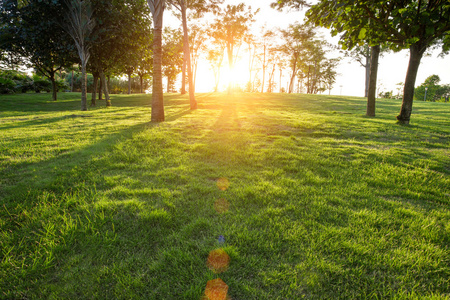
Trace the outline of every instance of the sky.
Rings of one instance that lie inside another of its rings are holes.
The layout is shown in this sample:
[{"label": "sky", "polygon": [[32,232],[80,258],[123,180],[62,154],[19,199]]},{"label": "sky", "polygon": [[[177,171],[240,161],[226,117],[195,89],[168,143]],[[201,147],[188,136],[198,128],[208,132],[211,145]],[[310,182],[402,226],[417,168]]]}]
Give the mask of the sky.
[{"label": "sky", "polygon": [[[256,33],[260,27],[264,26],[269,29],[272,28],[287,28],[289,24],[296,22],[303,22],[305,11],[285,10],[281,12],[271,8],[270,4],[276,0],[225,0],[225,4],[238,4],[243,2],[247,5],[251,6],[253,10],[260,9],[260,12],[255,16],[256,21],[253,26]],[[409,50],[404,50],[397,53],[391,52],[383,55],[379,60],[378,81],[378,92],[383,91],[393,91],[395,96],[398,91],[398,84],[404,82],[408,65],[409,57]],[[340,63],[337,69],[338,75],[331,93],[333,95],[360,96],[364,96],[365,69],[360,64],[348,58],[343,58]],[[438,75],[441,80],[440,84],[450,84],[450,55],[443,58],[437,57],[441,50],[434,50],[422,59],[416,81],[416,87],[424,82],[426,78],[432,75]],[[212,90],[213,82],[213,74],[208,65],[207,61],[203,60],[199,66],[197,81],[197,92],[208,92]],[[180,21],[173,17],[169,11],[165,15],[164,26],[168,26],[174,28],[180,27]],[[245,80],[248,72],[246,60],[242,60],[237,63],[237,73],[243,76],[237,80]],[[338,37],[331,37],[327,29],[319,29],[322,36],[331,43],[337,45]],[[342,57],[337,51],[329,54],[329,58]],[[229,75],[223,74],[224,78]],[[284,71],[287,75],[288,70]]]}]

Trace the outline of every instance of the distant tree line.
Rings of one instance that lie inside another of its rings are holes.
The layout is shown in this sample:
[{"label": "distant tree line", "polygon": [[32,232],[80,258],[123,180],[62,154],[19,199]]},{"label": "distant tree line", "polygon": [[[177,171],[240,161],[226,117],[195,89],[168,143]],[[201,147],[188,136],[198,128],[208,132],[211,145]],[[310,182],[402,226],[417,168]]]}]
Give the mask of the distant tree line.
[{"label": "distant tree line", "polygon": [[[197,0],[139,1],[123,0],[114,1],[92,0],[31,0],[27,1],[3,0],[0,18],[1,25],[0,44],[3,64],[7,66],[24,65],[32,68],[51,82],[52,97],[56,101],[61,72],[73,76],[73,65],[81,69],[81,76],[82,110],[87,110],[87,92],[92,93],[91,105],[96,105],[96,94],[105,94],[106,105],[110,105],[108,83],[113,78],[123,76],[128,77],[128,94],[133,91],[133,76],[138,76],[141,84],[140,93],[146,89],[145,82],[154,75],[154,64],[155,52],[154,34],[151,30],[152,21],[159,34],[159,19],[166,8],[171,8],[181,21],[181,29],[161,28],[161,45],[156,50],[161,51],[160,76],[167,79],[166,92],[174,92],[176,78],[181,72],[182,84],[181,93],[186,93],[186,85],[189,89],[191,108],[195,109],[196,103],[194,95],[198,63],[201,58],[209,60],[216,79],[216,92],[220,81],[220,70],[224,62],[224,56],[229,68],[233,69],[242,56],[241,46],[247,45],[250,62],[249,69],[250,77],[244,89],[248,91],[272,92],[277,91],[316,93],[330,89],[335,81],[337,59],[326,59],[327,46],[312,27],[293,23],[288,29],[262,30],[259,36],[251,33],[251,26],[258,12],[242,4],[221,6],[224,0]],[[199,21],[204,14],[211,12],[216,16],[211,24]],[[281,81],[283,73],[289,76],[289,83],[283,88]],[[229,92],[236,87],[230,80]],[[280,77],[279,82],[275,73],[278,69]]]},{"label": "distant tree line", "polygon": [[419,86],[415,89],[415,93],[414,95],[416,100],[425,101],[448,101],[448,97],[450,96],[450,84],[440,84],[440,79],[438,75],[431,75]]},{"label": "distant tree line", "polygon": [[[54,101],[58,92],[57,73],[76,64],[81,67],[81,110],[87,110],[87,72],[93,75],[91,105],[96,105],[96,94],[104,94],[107,106],[111,105],[107,80],[114,76],[125,75],[128,79],[128,92],[132,93],[132,77],[138,75],[142,84],[145,78],[152,77],[152,122],[164,121],[163,77],[167,78],[167,91],[173,91],[175,79],[181,72],[182,94],[188,86],[191,110],[197,107],[195,96],[196,69],[200,56],[208,58],[215,76],[216,90],[220,81],[220,69],[226,62],[232,71],[242,55],[242,48],[246,47],[249,60],[249,79],[245,89],[249,91],[271,92],[277,91],[316,93],[330,90],[335,82],[338,58],[328,58],[330,46],[318,36],[313,26],[330,27],[332,35],[339,35],[341,48],[350,50],[360,46],[364,53],[367,72],[367,116],[374,116],[378,62],[379,55],[385,49],[397,51],[408,48],[411,56],[403,90],[402,105],[397,120],[403,124],[409,124],[415,89],[415,82],[420,62],[426,50],[441,44],[445,53],[450,50],[450,6],[444,1],[390,1],[386,0],[366,1],[343,0],[319,1],[312,6],[303,0],[277,0],[271,6],[280,9],[286,6],[297,8],[308,7],[306,24],[293,24],[286,29],[262,30],[259,35],[252,34],[250,29],[258,12],[243,4],[222,6],[223,0],[117,0],[113,1],[97,0],[3,0],[0,13],[0,42],[1,58],[8,64],[27,64],[51,81]],[[180,30],[165,29],[162,22],[164,13],[169,8],[180,18]],[[208,12],[215,14],[214,22],[208,25],[195,21]],[[283,74],[289,76],[289,82],[283,87],[282,82]],[[231,80],[227,91],[232,92],[235,83]]]},{"label": "distant tree line", "polygon": [[332,35],[339,35],[341,48],[351,50],[357,46],[367,44],[371,49],[365,53],[370,54],[370,67],[367,96],[368,97],[367,110],[367,116],[375,116],[375,104],[378,60],[382,47],[396,51],[409,48],[410,59],[403,89],[403,97],[400,112],[396,119],[402,124],[409,124],[412,110],[415,88],[415,83],[421,59],[427,50],[438,45],[442,45],[443,53],[448,53],[450,46],[450,6],[447,1],[435,0],[420,1],[414,0],[397,1],[385,0],[363,0],[359,1],[349,0],[321,0],[312,5],[305,0],[279,0],[273,2],[272,7],[280,9],[287,7],[299,8],[308,7],[306,14],[309,23],[331,29]]},{"label": "distant tree line", "polygon": [[[30,75],[20,71],[12,70],[0,70],[0,94],[8,94],[34,92],[36,93],[45,92],[49,93],[52,92],[52,82],[44,76],[35,73]],[[108,91],[109,90],[111,94],[127,94],[131,84],[131,93],[140,93],[147,90],[151,87],[151,80],[146,78],[140,81],[139,77],[134,77],[130,80],[117,76],[110,76],[107,80]],[[55,77],[57,91],[72,92],[81,92],[82,84],[82,77],[79,71],[62,70]],[[94,78],[92,74],[88,74],[86,85],[88,94],[94,92]],[[102,95],[97,94],[99,98]]]},{"label": "distant tree line", "polygon": [[[82,87],[82,110],[87,110],[86,91],[87,72],[92,74],[94,83],[91,105],[96,105],[96,92],[102,91],[105,95],[106,105],[110,105],[106,81],[106,77],[117,76],[137,71],[144,77],[151,75],[151,52],[152,36],[150,28],[151,24],[148,7],[145,0],[119,0],[115,1],[93,0],[32,0],[28,1],[4,0],[1,7],[0,18],[0,47],[3,64],[8,66],[20,64],[33,68],[35,72],[44,76],[51,82],[53,94],[53,100],[57,100],[57,91],[61,88],[57,86],[58,74],[63,71],[67,72],[75,65],[80,66],[83,74]],[[131,77],[128,91],[131,92]]]}]

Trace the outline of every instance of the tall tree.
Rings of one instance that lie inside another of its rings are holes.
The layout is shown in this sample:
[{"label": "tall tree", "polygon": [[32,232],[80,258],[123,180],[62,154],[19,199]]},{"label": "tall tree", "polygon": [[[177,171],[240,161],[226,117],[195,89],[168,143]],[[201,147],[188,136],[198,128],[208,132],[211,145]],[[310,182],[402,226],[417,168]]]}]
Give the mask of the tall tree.
[{"label": "tall tree", "polygon": [[273,38],[275,37],[275,33],[272,31],[263,29],[261,41],[261,47],[262,52],[260,56],[261,58],[262,73],[261,92],[262,93],[264,92],[265,84],[265,77],[267,68],[274,58],[275,49],[273,49]]},{"label": "tall tree", "polygon": [[[94,76],[94,80],[102,78],[101,73],[110,74],[114,73],[120,75],[124,73],[128,74],[130,79],[131,75],[137,70],[142,74],[142,68],[137,67],[141,64],[143,59],[149,59],[149,49],[151,45],[151,21],[149,16],[150,12],[145,0],[121,0],[109,1],[93,0],[93,4],[94,12],[93,17],[97,25],[95,27],[92,34],[92,44],[89,68]],[[100,85],[105,93],[107,106],[111,106],[111,102],[107,95],[110,94],[104,91],[109,87],[100,80]],[[96,85],[94,81],[93,100],[95,98]],[[129,80],[129,88],[132,81]],[[99,96],[103,94],[100,90]]]},{"label": "tall tree", "polygon": [[1,11],[1,21],[3,25],[0,35],[1,48],[7,51],[8,56],[13,58],[26,57],[29,63],[29,67],[33,67],[41,74],[49,78],[52,83],[52,99],[56,101],[58,88],[56,81],[56,73],[63,68],[73,64],[75,57],[70,37],[60,28],[60,23],[63,18],[63,12],[62,7],[59,2],[47,1],[28,1],[20,4],[16,1],[12,0],[6,0],[2,2]]},{"label": "tall tree", "polygon": [[207,47],[206,42],[208,37],[205,27],[197,24],[191,25],[190,44],[190,48],[192,69],[194,93],[195,91],[196,83],[196,79],[198,67],[198,63],[201,55],[206,51]]},{"label": "tall tree", "polygon": [[182,33],[178,30],[166,28],[163,35],[164,37],[164,43],[162,49],[164,59],[162,63],[162,70],[163,74],[167,79],[167,93],[173,92],[173,86],[177,75],[181,72],[181,68],[183,63],[183,42]]},{"label": "tall tree", "polygon": [[143,48],[140,57],[139,55],[140,58],[136,68],[140,83],[140,93],[144,93],[144,79],[148,79],[152,73],[153,66],[152,53],[150,47],[147,47],[147,49]]},{"label": "tall tree", "polygon": [[247,86],[248,86],[248,90],[249,92],[253,92],[253,80],[252,76],[255,64],[255,60],[257,56],[256,52],[258,47],[258,43],[255,37],[252,33],[249,33],[244,36],[244,41],[247,45],[248,47],[247,51],[249,56],[248,62],[249,76],[249,80]]},{"label": "tall tree", "polygon": [[[331,46],[325,41],[320,38],[314,36],[305,43],[305,50],[301,56],[298,63],[299,72],[302,72],[299,75],[300,79],[306,79],[306,92],[309,94],[316,94],[324,91],[327,89],[326,78],[327,75],[332,75],[340,59],[331,59],[327,58],[328,48]],[[327,81],[330,82],[330,76]]]},{"label": "tall tree", "polygon": [[220,79],[220,71],[223,63],[225,46],[221,44],[215,46],[217,47],[209,50],[207,55],[207,59],[209,62],[214,74],[215,80],[214,92],[218,92],[218,90]]},{"label": "tall tree", "polygon": [[81,85],[81,111],[87,111],[87,73],[86,69],[90,56],[90,52],[89,52],[91,45],[89,42],[90,36],[95,25],[95,23],[92,17],[93,12],[90,0],[65,0],[66,8],[67,23],[64,23],[64,27],[71,36],[76,46],[81,63],[82,78]]},{"label": "tall tree", "polygon": [[163,87],[162,82],[162,37],[163,19],[163,15],[166,5],[165,0],[147,0],[151,12],[153,17],[153,27],[154,25],[153,34],[153,82],[152,105],[152,116],[151,118],[152,122],[161,122],[165,121],[164,110]]},{"label": "tall tree", "polygon": [[[189,35],[187,21],[187,9],[195,11],[196,17],[201,17],[204,13],[209,11],[218,9],[218,4],[223,3],[223,0],[167,0],[167,3],[175,8],[180,12],[181,16],[183,31],[183,45],[185,64],[185,68],[187,69],[189,86],[190,106],[191,109],[197,109],[197,103],[195,99],[195,91],[193,75],[193,70],[191,60],[191,50],[189,44]],[[184,82],[185,78],[182,78],[183,83]]]},{"label": "tall tree", "polygon": [[[241,3],[237,5],[227,5],[225,9],[219,12],[218,16],[212,26],[212,35],[214,39],[223,41],[226,45],[230,74],[234,71],[235,58],[237,54],[236,49],[240,46],[243,41],[244,36],[248,31],[252,22],[254,22],[254,17],[259,11],[259,9],[254,12],[252,12],[251,6],[246,7],[244,3]],[[228,93],[231,93],[233,84],[230,79],[228,90]]]},{"label": "tall tree", "polygon": [[307,45],[312,38],[314,37],[315,33],[312,27],[302,24],[295,24],[289,25],[288,29],[284,30],[280,30],[283,41],[283,43],[280,47],[279,50],[286,55],[289,59],[289,64],[291,68],[291,77],[289,83],[289,87],[288,92],[291,93],[294,91],[295,75],[296,77],[299,61],[303,53],[307,51]]},{"label": "tall tree", "polygon": [[330,59],[325,63],[325,67],[323,73],[323,80],[325,88],[329,91],[329,95],[331,94],[331,90],[336,80],[337,73],[335,69],[339,60],[340,59]]},{"label": "tall tree", "polygon": [[338,0],[328,1],[322,0],[307,13],[317,23],[332,26],[336,32],[344,32],[341,39],[351,46],[368,37],[370,43],[374,46],[385,43],[394,51],[409,48],[410,56],[405,82],[402,105],[400,113],[397,117],[398,122],[402,124],[409,124],[412,110],[415,83],[421,59],[427,49],[440,41],[447,43],[446,36],[450,30],[450,6],[447,1],[435,0],[412,0],[398,1],[380,0],[368,1]]},{"label": "tall tree", "polygon": [[[340,43],[344,50],[350,50],[361,44],[367,44],[371,48],[366,48],[365,53],[366,61],[365,65],[366,69],[367,112],[366,116],[375,116],[376,89],[378,68],[378,61],[380,53],[380,44],[385,44],[385,37],[376,26],[373,26],[370,20],[364,19],[366,13],[364,9],[360,8],[354,8],[350,9],[346,6],[333,6],[333,1],[322,1],[317,4],[312,6],[307,13],[309,22],[332,29],[331,31],[332,35],[341,34]],[[389,18],[389,10],[385,7],[378,7],[374,12],[381,18]],[[326,15],[322,10],[325,9],[330,9],[330,14]]]},{"label": "tall tree", "polygon": [[371,47],[370,66],[369,82],[368,87],[367,96],[368,100],[366,112],[366,116],[375,117],[375,107],[376,91],[376,87],[378,68],[378,63],[380,52],[380,45],[375,45]]}]

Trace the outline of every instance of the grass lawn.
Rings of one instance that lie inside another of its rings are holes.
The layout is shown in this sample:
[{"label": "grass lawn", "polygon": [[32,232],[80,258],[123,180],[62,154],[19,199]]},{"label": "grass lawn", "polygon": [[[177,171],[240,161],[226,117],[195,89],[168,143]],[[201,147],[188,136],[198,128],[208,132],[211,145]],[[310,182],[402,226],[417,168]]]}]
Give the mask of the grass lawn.
[{"label": "grass lawn", "polygon": [[[113,108],[96,107],[87,112],[80,112],[79,94],[65,93],[54,103],[48,94],[1,95],[0,103],[0,299],[204,299],[208,281],[219,278],[228,285],[228,299],[450,299],[450,103],[415,102],[410,126],[400,126],[394,123],[401,103],[396,100],[378,100],[376,118],[365,118],[365,99],[337,96],[257,94],[198,94],[199,110],[190,111],[188,96],[166,95],[166,123],[150,124],[150,95],[112,96]],[[228,258],[220,270],[213,271],[210,253],[217,249]]]}]

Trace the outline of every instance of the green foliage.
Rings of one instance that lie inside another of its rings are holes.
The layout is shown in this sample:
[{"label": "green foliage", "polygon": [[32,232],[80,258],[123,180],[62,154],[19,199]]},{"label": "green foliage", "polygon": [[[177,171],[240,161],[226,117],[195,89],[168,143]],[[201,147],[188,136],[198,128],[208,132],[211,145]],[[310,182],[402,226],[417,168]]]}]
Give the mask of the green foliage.
[{"label": "green foliage", "polygon": [[[431,75],[419,86],[415,90],[414,96],[416,100],[437,101],[445,98],[443,97],[450,95],[450,85],[439,85],[440,79],[438,75]],[[426,91],[426,100],[425,97],[425,89]]]},{"label": "green foliage", "polygon": [[210,34],[217,43],[226,45],[229,65],[230,69],[234,69],[234,65],[236,48],[243,43],[244,36],[249,30],[251,25],[254,21],[254,17],[260,10],[252,11],[251,6],[247,6],[243,3],[236,5],[227,5],[225,9],[220,11],[210,28]]},{"label": "green foliage", "polygon": [[[393,2],[385,0],[369,1],[336,0],[332,1],[320,1],[309,9],[306,14],[310,22],[323,27],[330,28],[333,36],[340,34],[342,47],[350,49],[365,42],[371,45],[388,44],[392,50],[399,50],[407,48],[414,44],[418,44],[425,49],[439,40],[445,39],[446,32],[450,29],[450,24],[442,21],[450,18],[450,7],[444,2],[438,1],[434,2],[420,1],[401,1]],[[290,2],[282,0],[281,2]]]},{"label": "green foliage", "polygon": [[388,99],[392,99],[394,98],[393,91],[382,91],[384,92],[380,92],[379,95],[380,98]]},{"label": "green foliage", "polygon": [[308,1],[302,0],[278,0],[276,1],[271,3],[270,5],[271,7],[276,9],[281,10],[286,7],[288,7],[296,9],[300,9],[304,7],[308,7],[310,5]]},{"label": "green foliage", "polygon": [[[128,81],[120,77],[111,76],[109,82],[110,94],[122,94],[127,93],[128,87]],[[81,74],[78,72],[74,72],[73,78],[74,80],[73,86],[75,91],[81,91]],[[134,77],[132,80],[132,89],[133,93],[140,93],[140,83],[138,77]],[[67,90],[70,89],[71,82],[72,78],[72,73],[70,72],[65,76],[65,80],[63,84],[63,89]],[[88,73],[87,78],[87,89],[88,93],[91,93],[93,88],[93,75]],[[144,84],[144,92],[150,85],[150,81],[148,78],[144,78],[143,82]]]},{"label": "green foliage", "polygon": [[16,89],[16,84],[12,79],[8,78],[2,76],[1,78],[0,76],[0,93],[3,94],[14,93]]},{"label": "green foliage", "polygon": [[[74,72],[73,75],[73,85],[74,91],[81,91],[81,83],[82,77],[80,72]],[[87,77],[87,91],[88,93],[92,92],[93,82],[93,78],[92,74],[88,74]],[[65,78],[65,83],[68,87],[68,89],[71,85],[72,81],[72,74],[70,71]]]},{"label": "green foliage", "polygon": [[130,68],[133,72],[138,69],[143,72],[149,72],[148,68],[151,64],[149,60],[152,38],[150,13],[146,2],[142,0],[136,1],[122,0],[113,2],[96,0],[92,2],[94,11],[93,16],[96,25],[92,34],[93,43],[91,53],[90,70],[95,71],[103,70],[105,72],[127,73]]},{"label": "green foliage", "polygon": [[[128,80],[125,80],[121,78],[116,77],[112,77],[110,80],[110,93],[113,94],[124,94],[128,93]],[[140,82],[139,77],[133,77],[131,80],[131,89],[132,93],[140,93]],[[143,82],[144,86],[143,88],[143,92],[148,89],[151,85],[150,79],[144,77]]]},{"label": "green foliage", "polygon": [[[9,93],[25,93],[29,91],[42,92],[40,91],[50,92],[52,88],[51,82],[46,78],[35,74],[31,77],[23,73],[15,71],[8,70],[0,72],[0,93],[4,94]],[[65,89],[66,86],[63,80],[57,80],[58,86],[61,89]]]},{"label": "green foliage", "polygon": [[34,81],[34,85],[33,88],[36,93],[40,93],[41,91],[50,92],[52,88],[51,82],[46,79],[39,77],[32,80]]},{"label": "green foliage", "polygon": [[162,66],[162,72],[163,76],[167,77],[169,84],[168,90],[173,91],[173,86],[175,82],[176,77],[181,71],[183,63],[183,48],[182,31],[166,28],[165,27],[163,37],[164,35],[164,43],[162,46],[162,53],[163,57]]},{"label": "green foliage", "polygon": [[[0,299],[201,299],[208,280],[219,277],[229,286],[228,295],[233,299],[446,299],[449,291],[450,265],[449,158],[450,112],[448,103],[418,102],[415,108],[415,125],[397,126],[391,121],[398,110],[399,101],[386,99],[379,103],[377,118],[365,118],[366,99],[311,95],[249,94],[199,94],[199,110],[190,111],[188,96],[166,95],[166,123],[149,124],[151,95],[112,96],[116,106],[109,109],[95,108],[88,112],[79,112],[79,93],[63,93],[60,102],[49,101],[44,95],[29,94],[0,96],[0,199]],[[213,274],[205,265],[209,252],[222,246],[231,258],[228,272]],[[230,204],[227,212],[219,215],[214,208],[215,200],[225,198]],[[218,190],[216,179],[225,177],[231,182],[227,190]],[[224,246],[218,243],[219,235],[226,237]]]},{"label": "green foliage", "polygon": [[318,37],[316,31],[311,25],[295,23],[290,25],[286,30],[280,30],[283,42],[278,48],[288,59],[289,65],[291,69],[291,80],[289,89],[289,93],[294,92],[294,80],[297,75],[305,89],[301,91],[310,94],[316,94],[331,88],[335,81],[336,75],[336,67],[340,59],[331,59],[327,58],[328,49],[329,45],[322,38]]}]

